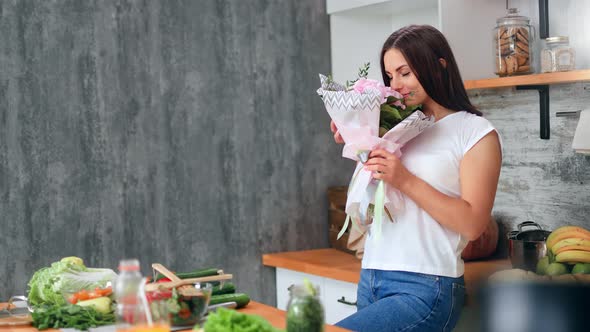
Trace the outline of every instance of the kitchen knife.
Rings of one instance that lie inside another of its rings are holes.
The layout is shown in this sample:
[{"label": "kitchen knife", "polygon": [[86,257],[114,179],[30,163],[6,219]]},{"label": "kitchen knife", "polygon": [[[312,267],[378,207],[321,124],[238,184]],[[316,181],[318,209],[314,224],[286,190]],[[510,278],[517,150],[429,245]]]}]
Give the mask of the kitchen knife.
[{"label": "kitchen knife", "polygon": [[225,303],[221,303],[213,305],[208,306],[207,313],[214,311],[219,308],[222,307],[226,308],[233,309],[237,307],[237,303],[235,302],[223,302]]}]

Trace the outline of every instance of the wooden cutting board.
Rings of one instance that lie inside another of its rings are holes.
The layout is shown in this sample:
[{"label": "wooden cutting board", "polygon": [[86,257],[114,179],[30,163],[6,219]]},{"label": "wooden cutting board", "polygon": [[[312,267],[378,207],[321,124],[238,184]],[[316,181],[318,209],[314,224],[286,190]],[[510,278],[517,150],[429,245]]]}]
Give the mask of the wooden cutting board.
[{"label": "wooden cutting board", "polygon": [[32,319],[31,315],[25,315],[23,316],[16,316],[0,318],[0,326],[12,326],[29,325],[32,323]]},{"label": "wooden cutting board", "polygon": [[[11,326],[30,325],[32,322],[32,318],[30,314],[25,314],[27,315],[10,316],[6,317],[1,317],[0,320],[0,326]],[[0,310],[4,310],[8,304],[4,303],[0,303]]]}]

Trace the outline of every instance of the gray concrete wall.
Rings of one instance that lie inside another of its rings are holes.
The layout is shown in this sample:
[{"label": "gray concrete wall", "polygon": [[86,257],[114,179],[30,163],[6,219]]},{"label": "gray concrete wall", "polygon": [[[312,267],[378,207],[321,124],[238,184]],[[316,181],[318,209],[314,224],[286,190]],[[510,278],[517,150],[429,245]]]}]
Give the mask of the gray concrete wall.
[{"label": "gray concrete wall", "polygon": [[32,272],[64,256],[78,255],[90,266],[115,268],[120,258],[138,257],[146,274],[150,263],[159,262],[177,271],[216,266],[234,274],[238,289],[248,293],[256,300],[274,304],[274,270],[261,266],[262,253],[328,247],[326,187],[346,184],[352,164],[340,161],[340,148],[332,141],[327,113],[315,91],[319,85],[317,73],[330,71],[329,24],[324,1],[309,0],[261,1],[33,1],[0,1],[0,253],[0,301],[14,294],[23,294]]},{"label": "gray concrete wall", "polygon": [[577,83],[550,86],[550,140],[539,139],[539,96],[537,91],[517,90],[513,88],[471,91],[470,95],[472,101],[497,128],[503,140],[503,164],[493,213],[502,226],[502,231],[497,256],[507,255],[505,232],[516,229],[516,225],[524,221],[533,220],[546,229],[551,230],[566,224],[582,226],[590,229],[590,156],[574,153],[571,146],[579,117],[556,117],[556,112],[572,111],[590,108],[590,83]]}]

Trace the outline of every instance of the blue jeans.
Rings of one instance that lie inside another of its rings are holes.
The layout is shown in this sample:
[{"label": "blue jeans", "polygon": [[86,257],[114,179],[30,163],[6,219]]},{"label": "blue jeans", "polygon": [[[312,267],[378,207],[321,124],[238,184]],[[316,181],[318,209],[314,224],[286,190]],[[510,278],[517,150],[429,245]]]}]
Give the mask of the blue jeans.
[{"label": "blue jeans", "polygon": [[389,271],[366,269],[362,268],[357,293],[357,312],[337,323],[338,326],[355,331],[383,332],[390,331],[451,331],[458,321],[464,302],[465,290],[463,277],[455,278],[401,271]]}]

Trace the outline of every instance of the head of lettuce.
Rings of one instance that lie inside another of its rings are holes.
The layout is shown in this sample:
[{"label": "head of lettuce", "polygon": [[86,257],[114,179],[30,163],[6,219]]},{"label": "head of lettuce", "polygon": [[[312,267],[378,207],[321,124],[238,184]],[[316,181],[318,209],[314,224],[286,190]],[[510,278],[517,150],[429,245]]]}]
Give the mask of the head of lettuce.
[{"label": "head of lettuce", "polygon": [[65,257],[59,261],[52,263],[50,267],[45,267],[35,272],[28,284],[29,289],[28,296],[29,305],[52,304],[62,305],[66,304],[66,299],[64,295],[74,293],[83,289],[92,290],[98,287],[104,287],[108,282],[112,282],[118,276],[112,269],[93,268],[89,268],[84,265],[83,260],[77,257]]}]

